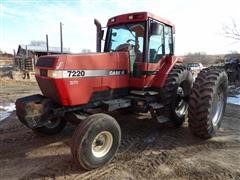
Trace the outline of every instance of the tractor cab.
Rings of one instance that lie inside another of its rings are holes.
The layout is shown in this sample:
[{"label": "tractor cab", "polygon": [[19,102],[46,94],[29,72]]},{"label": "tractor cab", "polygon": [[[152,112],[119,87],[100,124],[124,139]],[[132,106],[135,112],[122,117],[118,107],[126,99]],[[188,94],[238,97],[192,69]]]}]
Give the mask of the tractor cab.
[{"label": "tractor cab", "polygon": [[[156,76],[160,69],[165,67],[166,64],[173,64],[174,45],[173,43],[174,25],[168,21],[147,12],[141,12],[137,13],[133,13],[116,16],[109,19],[107,25],[108,29],[107,31],[105,43],[104,52],[129,52],[130,78],[130,87],[142,89],[154,86],[154,81],[156,84]],[[157,87],[158,86],[162,83],[158,83]],[[167,68],[171,69],[170,67]]]}]

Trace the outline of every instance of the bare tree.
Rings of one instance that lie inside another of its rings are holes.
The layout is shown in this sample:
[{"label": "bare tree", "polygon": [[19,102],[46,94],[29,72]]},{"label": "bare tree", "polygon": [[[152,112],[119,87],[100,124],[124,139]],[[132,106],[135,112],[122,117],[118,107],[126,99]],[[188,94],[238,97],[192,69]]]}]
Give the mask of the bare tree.
[{"label": "bare tree", "polygon": [[190,53],[186,54],[183,58],[183,62],[184,64],[193,63],[201,63],[205,66],[209,66],[207,65],[222,63],[223,61],[223,57],[218,55],[209,55],[204,52],[197,52],[195,53]]},{"label": "bare tree", "polygon": [[207,54],[204,52],[197,52],[195,53],[188,53],[188,54],[184,56],[184,63],[191,63],[195,62],[199,63],[197,62],[206,63],[208,61]]},{"label": "bare tree", "polygon": [[234,19],[233,18],[231,24],[225,25],[223,25],[223,35],[227,38],[234,39],[232,40],[240,41],[240,30],[238,25]]}]

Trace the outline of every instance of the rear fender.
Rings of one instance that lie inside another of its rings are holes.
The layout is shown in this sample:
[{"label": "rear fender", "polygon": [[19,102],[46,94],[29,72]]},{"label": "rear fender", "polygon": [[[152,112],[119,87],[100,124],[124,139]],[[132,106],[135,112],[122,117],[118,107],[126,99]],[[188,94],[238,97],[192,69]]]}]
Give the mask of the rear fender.
[{"label": "rear fender", "polygon": [[155,76],[154,81],[152,86],[156,88],[161,88],[165,85],[165,81],[166,81],[168,75],[172,69],[174,65],[178,62],[179,62],[179,59],[174,56],[166,56],[165,63],[163,63],[158,72]]}]

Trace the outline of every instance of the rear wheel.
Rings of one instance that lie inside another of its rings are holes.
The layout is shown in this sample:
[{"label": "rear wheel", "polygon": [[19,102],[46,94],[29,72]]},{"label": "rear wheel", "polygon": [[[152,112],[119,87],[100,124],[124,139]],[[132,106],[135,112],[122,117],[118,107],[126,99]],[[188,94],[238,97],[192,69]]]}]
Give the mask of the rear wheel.
[{"label": "rear wheel", "polygon": [[176,127],[177,127],[181,126],[185,119],[187,113],[188,107],[188,101],[193,81],[192,75],[185,67],[179,66],[174,66],[167,78],[161,94],[161,102],[162,102],[164,106],[163,110],[156,111],[156,116],[163,116],[167,118],[173,122]]},{"label": "rear wheel", "polygon": [[189,107],[189,125],[192,132],[197,136],[203,138],[209,138],[213,136],[216,132],[216,131],[220,126],[225,109],[227,98],[227,94],[228,82],[227,75],[223,69],[215,67],[211,67],[201,71],[198,76],[193,86],[190,98]]},{"label": "rear wheel", "polygon": [[121,136],[121,132],[120,128],[118,124],[114,118],[108,115],[104,114],[95,114],[88,117],[87,119],[80,123],[79,127],[76,130],[73,136],[72,144],[71,149],[74,161],[81,167],[87,170],[91,170],[102,166],[110,161],[114,156],[117,151],[120,144]]}]

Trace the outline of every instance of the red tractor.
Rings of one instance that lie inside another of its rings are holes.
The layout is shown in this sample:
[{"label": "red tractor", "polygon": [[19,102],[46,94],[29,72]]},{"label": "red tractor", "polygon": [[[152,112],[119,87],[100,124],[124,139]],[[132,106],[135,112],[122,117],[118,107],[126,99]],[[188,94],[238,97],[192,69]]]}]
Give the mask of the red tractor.
[{"label": "red tractor", "polygon": [[34,95],[21,98],[16,101],[16,112],[20,121],[35,132],[47,134],[55,134],[63,130],[68,120],[80,123],[73,136],[71,150],[75,162],[83,168],[89,170],[101,167],[112,159],[117,151],[121,140],[121,130],[116,120],[109,115],[102,113],[120,109],[141,112],[150,112],[155,119],[160,123],[170,122],[177,127],[182,125],[187,116],[190,128],[194,134],[202,138],[209,138],[213,136],[220,125],[226,105],[227,90],[228,82],[226,72],[215,67],[206,68],[200,72],[194,83],[190,71],[184,67],[176,65],[177,59],[174,55],[174,36],[175,28],[172,23],[148,12],[140,12],[120,15],[108,19],[104,50],[101,54],[101,43],[103,32],[100,24],[96,19],[97,33],[97,53],[41,56],[38,60],[36,66],[36,79],[43,95]]}]

